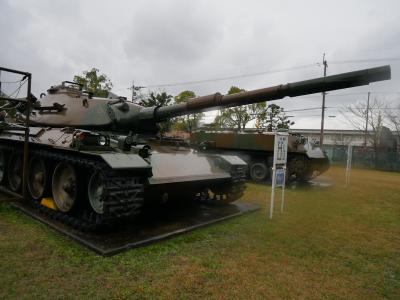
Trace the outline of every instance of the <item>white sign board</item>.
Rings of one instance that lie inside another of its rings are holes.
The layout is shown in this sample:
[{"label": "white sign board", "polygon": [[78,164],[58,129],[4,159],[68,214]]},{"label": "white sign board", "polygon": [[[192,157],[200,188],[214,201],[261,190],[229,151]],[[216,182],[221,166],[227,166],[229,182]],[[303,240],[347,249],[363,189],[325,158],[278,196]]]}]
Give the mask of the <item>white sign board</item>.
[{"label": "white sign board", "polygon": [[282,188],[281,209],[281,213],[283,211],[284,203],[284,192],[285,186],[286,166],[287,159],[288,141],[288,137],[289,137],[288,133],[282,133],[280,132],[275,134],[274,145],[274,152],[273,167],[271,196],[270,205],[270,218],[272,219],[274,207],[275,187],[280,185]]},{"label": "white sign board", "polygon": [[286,164],[287,160],[288,139],[288,134],[286,133],[276,133],[275,137],[274,148],[274,165],[281,164]]}]

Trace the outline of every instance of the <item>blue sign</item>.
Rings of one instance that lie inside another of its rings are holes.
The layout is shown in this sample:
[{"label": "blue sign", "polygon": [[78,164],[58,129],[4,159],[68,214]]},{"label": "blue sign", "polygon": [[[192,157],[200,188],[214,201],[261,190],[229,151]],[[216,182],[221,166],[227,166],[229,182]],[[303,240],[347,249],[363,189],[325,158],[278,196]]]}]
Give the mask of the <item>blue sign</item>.
[{"label": "blue sign", "polygon": [[276,186],[284,186],[285,180],[285,170],[283,169],[277,169],[276,172],[275,182]]}]

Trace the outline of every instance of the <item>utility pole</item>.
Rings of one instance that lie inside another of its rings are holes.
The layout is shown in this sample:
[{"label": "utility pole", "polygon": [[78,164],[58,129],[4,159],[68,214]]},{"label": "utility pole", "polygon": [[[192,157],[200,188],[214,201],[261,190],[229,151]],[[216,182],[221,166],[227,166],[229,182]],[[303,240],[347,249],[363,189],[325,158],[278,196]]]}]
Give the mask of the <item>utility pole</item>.
[{"label": "utility pole", "polygon": [[132,86],[129,88],[127,88],[132,90],[132,102],[134,102],[136,100],[137,96],[137,92],[144,88],[143,86],[136,86],[134,85],[134,81],[132,81]]},{"label": "utility pole", "polygon": [[364,147],[367,147],[367,143],[368,127],[369,110],[370,96],[370,92],[368,92],[367,102],[366,117],[365,131],[364,140]]},{"label": "utility pole", "polygon": [[132,90],[132,98],[131,96],[132,102],[133,102],[135,98],[136,94],[135,89],[133,88],[135,88],[134,84],[134,80],[133,79],[131,88]]},{"label": "utility pole", "polygon": [[[325,106],[325,98],[326,92],[322,92],[322,106],[321,119],[321,123],[320,140],[320,145],[322,148],[323,144],[324,128]],[[326,77],[326,72],[327,66],[328,68],[327,62],[325,59],[325,52],[323,55],[324,77]]]}]

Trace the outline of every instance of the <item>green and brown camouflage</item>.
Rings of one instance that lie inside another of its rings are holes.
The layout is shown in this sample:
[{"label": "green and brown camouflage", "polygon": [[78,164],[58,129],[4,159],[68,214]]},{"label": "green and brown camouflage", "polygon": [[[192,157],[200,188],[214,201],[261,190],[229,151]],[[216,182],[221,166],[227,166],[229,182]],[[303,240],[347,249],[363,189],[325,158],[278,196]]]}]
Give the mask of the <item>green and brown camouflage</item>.
[{"label": "green and brown camouflage", "polygon": [[[203,151],[236,155],[243,159],[248,165],[248,176],[255,181],[261,181],[270,179],[273,157],[275,133],[271,132],[257,132],[209,131],[199,130],[192,133],[190,140],[192,146],[200,151]],[[288,145],[287,180],[296,180],[307,181],[325,172],[329,167],[329,160],[321,148],[313,141],[299,135],[289,134]]]},{"label": "green and brown camouflage", "polygon": [[[94,228],[100,225],[122,219],[131,219],[138,214],[145,205],[154,202],[163,202],[173,199],[191,200],[195,199],[231,202],[241,197],[245,188],[244,181],[247,164],[236,155],[212,153],[201,153],[188,148],[166,146],[142,139],[139,135],[158,132],[157,123],[172,117],[216,109],[243,105],[265,101],[363,85],[390,78],[390,66],[358,71],[293,83],[231,95],[215,94],[191,99],[187,102],[164,107],[142,107],[123,98],[114,99],[93,97],[75,83],[67,82],[51,87],[46,94],[33,104],[29,124],[29,167],[27,185],[32,204],[53,217],[79,228]],[[0,184],[15,193],[20,193],[22,182],[22,147],[24,140],[23,131],[17,129],[24,124],[22,115],[19,122],[2,122],[0,128]],[[49,199],[54,202],[54,206],[48,205]]]}]

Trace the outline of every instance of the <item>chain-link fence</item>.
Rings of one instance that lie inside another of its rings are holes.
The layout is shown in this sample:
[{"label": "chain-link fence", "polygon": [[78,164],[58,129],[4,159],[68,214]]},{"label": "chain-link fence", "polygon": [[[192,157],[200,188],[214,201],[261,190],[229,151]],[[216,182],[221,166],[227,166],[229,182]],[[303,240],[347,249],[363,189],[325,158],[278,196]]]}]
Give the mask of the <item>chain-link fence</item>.
[{"label": "chain-link fence", "polygon": [[[352,165],[355,167],[376,169],[380,170],[393,171],[400,171],[400,153],[398,152],[386,150],[379,150],[376,154],[373,148],[353,147]],[[325,146],[324,149],[331,163],[336,164],[346,164],[347,156],[347,146],[341,146],[337,145],[335,146]]]}]

